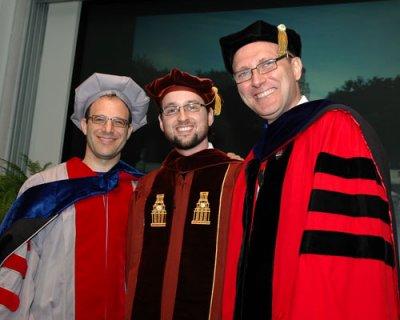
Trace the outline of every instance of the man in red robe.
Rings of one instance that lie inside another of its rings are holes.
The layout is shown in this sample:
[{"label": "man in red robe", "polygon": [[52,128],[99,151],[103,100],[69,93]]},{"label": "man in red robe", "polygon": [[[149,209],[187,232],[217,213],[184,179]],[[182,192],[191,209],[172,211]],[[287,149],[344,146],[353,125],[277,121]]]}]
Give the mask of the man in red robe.
[{"label": "man in red robe", "polygon": [[141,175],[138,171],[120,160],[121,151],[132,132],[146,123],[146,115],[149,99],[143,90],[129,77],[95,73],[82,83],[75,91],[74,115],[70,118],[86,137],[86,151],[83,159],[75,158],[30,177],[21,190],[20,195],[0,227],[1,243],[0,258],[0,319],[82,319],[123,319],[125,307],[125,258],[126,230],[129,206],[135,184]]},{"label": "man in red robe", "polygon": [[212,147],[208,140],[208,131],[214,120],[214,116],[220,113],[221,101],[216,89],[210,79],[197,77],[173,68],[170,73],[148,84],[145,88],[148,94],[155,99],[160,111],[159,120],[161,130],[174,147],[159,168],[142,178],[134,195],[133,208],[128,227],[127,263],[128,275],[128,302],[127,319],[143,320],[176,319],[221,319],[222,291],[228,230],[234,181],[240,168],[241,162],[230,158],[224,153]]},{"label": "man in red robe", "polygon": [[242,99],[248,107],[265,120],[265,131],[246,159],[236,185],[230,229],[224,292],[223,319],[325,320],[360,319],[399,319],[398,256],[397,252],[394,215],[390,197],[390,181],[381,146],[368,124],[351,108],[324,100],[312,101],[301,95],[299,83],[302,74],[301,41],[299,34],[283,25],[275,26],[263,21],[256,21],[244,29],[220,39],[225,66],[233,76]]}]

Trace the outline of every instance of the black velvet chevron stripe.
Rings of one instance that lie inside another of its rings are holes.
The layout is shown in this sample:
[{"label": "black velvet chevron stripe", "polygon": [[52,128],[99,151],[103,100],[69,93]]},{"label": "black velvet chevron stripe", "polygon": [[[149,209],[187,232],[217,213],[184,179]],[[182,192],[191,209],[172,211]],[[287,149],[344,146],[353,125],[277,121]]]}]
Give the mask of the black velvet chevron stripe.
[{"label": "black velvet chevron stripe", "polygon": [[314,254],[327,255],[342,256],[356,258],[366,258],[380,260],[389,266],[394,267],[394,262],[393,245],[381,238],[381,237],[365,235],[358,235],[347,233],[315,230],[306,230],[303,235],[300,251],[300,254]]},{"label": "black velvet chevron stripe", "polygon": [[356,217],[368,217],[380,219],[386,223],[390,224],[389,211],[389,206],[386,201],[377,196],[365,195],[353,195],[330,191],[317,189],[314,189],[311,194],[309,206],[309,211],[316,211],[326,213],[333,213]]},{"label": "black velvet chevron stripe", "polygon": [[[287,167],[294,143],[290,143],[280,158],[273,157],[268,160],[268,164],[264,174],[263,183],[259,190],[254,212],[253,223],[248,223],[246,232],[250,235],[246,238],[247,242],[243,243],[239,271],[243,274],[238,279],[238,283],[235,310],[235,320],[257,320],[272,319],[272,304],[274,257],[280,209],[280,205],[282,200],[282,188]],[[251,185],[255,186],[255,183],[258,176],[255,172],[250,172],[250,164],[247,172],[248,184],[248,191],[251,190]],[[245,204],[251,208],[253,198],[249,197]],[[251,196],[247,191],[246,196]],[[259,168],[256,164],[254,169]]]},{"label": "black velvet chevron stripe", "polygon": [[337,176],[344,178],[356,178],[376,180],[381,185],[381,180],[376,170],[375,165],[371,159],[362,157],[346,158],[339,157],[325,152],[321,152],[318,156],[315,168],[315,172],[325,173]]}]

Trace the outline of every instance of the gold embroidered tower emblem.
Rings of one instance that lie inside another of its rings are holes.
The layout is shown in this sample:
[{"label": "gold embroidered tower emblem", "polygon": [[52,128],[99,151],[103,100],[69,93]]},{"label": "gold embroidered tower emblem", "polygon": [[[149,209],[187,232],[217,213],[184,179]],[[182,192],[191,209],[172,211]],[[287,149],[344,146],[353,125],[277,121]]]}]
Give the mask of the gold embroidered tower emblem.
[{"label": "gold embroidered tower emblem", "polygon": [[151,227],[165,227],[166,225],[166,217],[167,213],[165,208],[164,199],[164,194],[157,194],[156,197],[155,203],[153,204],[153,208],[151,214],[152,221],[151,223]]},{"label": "gold embroidered tower emblem", "polygon": [[208,201],[208,193],[210,192],[200,192],[200,196],[195,209],[194,208],[193,218],[191,222],[191,224],[209,225],[210,223],[210,205]]}]

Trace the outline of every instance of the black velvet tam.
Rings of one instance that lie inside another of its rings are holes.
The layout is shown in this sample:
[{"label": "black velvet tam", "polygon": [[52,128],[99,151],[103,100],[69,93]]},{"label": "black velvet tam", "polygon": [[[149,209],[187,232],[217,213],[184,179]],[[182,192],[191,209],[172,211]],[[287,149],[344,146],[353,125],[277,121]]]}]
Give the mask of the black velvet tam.
[{"label": "black velvet tam", "polygon": [[[278,31],[277,26],[272,25],[264,21],[258,20],[240,31],[220,38],[220,43],[225,66],[228,72],[233,73],[232,66],[233,58],[238,49],[250,43],[258,41],[265,41],[278,44]],[[301,57],[301,39],[299,34],[292,29],[286,28],[286,31],[288,39],[288,51],[295,56]]]}]

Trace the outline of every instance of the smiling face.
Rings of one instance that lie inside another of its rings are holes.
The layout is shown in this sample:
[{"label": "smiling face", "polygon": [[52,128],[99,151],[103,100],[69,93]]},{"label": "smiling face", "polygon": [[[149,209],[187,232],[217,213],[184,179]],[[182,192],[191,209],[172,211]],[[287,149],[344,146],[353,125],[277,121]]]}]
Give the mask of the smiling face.
[{"label": "smiling face", "polygon": [[160,128],[164,133],[166,137],[174,146],[177,151],[183,155],[187,156],[208,148],[208,129],[213,122],[213,112],[211,108],[208,110],[202,106],[198,112],[192,112],[186,111],[181,107],[191,102],[194,102],[204,104],[204,100],[198,95],[189,91],[172,91],[165,95],[165,96],[162,100],[162,107],[163,109],[168,106],[180,106],[179,112],[174,115],[166,116],[162,114],[159,117]]},{"label": "smiling face", "polygon": [[[111,166],[118,162],[120,158],[121,151],[132,132],[132,125],[124,128],[116,127],[112,124],[111,120],[107,120],[106,124],[96,124],[90,119],[82,119],[81,122],[82,131],[86,136],[87,141],[84,162],[92,168],[94,167],[98,167],[98,163],[106,164]],[[101,97],[92,104],[89,109],[89,116],[96,115],[102,115],[111,118],[117,117],[119,118],[128,120],[129,116],[129,111],[124,102],[117,97]]]},{"label": "smiling face", "polygon": [[[288,110],[295,106],[301,98],[300,89],[297,81],[301,78],[302,63],[299,57],[294,58],[287,58],[277,61],[277,68],[270,72],[263,74],[259,74],[257,70],[253,70],[251,79],[237,85],[240,96],[247,106],[255,112],[262,118],[271,123]],[[246,45],[242,47],[235,53],[232,66],[234,73],[249,68],[254,68],[260,63],[266,60],[278,58],[278,45],[273,43],[262,41],[258,41]]]}]

